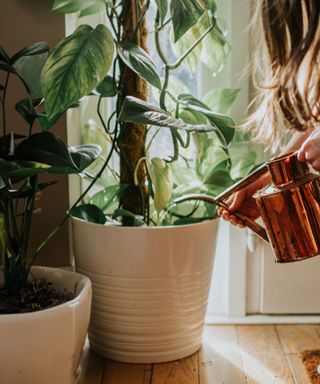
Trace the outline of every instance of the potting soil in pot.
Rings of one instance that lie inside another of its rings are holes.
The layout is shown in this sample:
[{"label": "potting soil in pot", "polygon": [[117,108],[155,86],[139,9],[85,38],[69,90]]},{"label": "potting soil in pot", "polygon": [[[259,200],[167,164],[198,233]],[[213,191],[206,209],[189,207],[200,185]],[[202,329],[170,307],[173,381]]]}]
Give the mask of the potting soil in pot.
[{"label": "potting soil in pot", "polygon": [[74,293],[66,290],[60,290],[54,287],[53,284],[45,280],[34,280],[25,287],[10,293],[4,286],[0,287],[0,314],[9,314],[33,312],[49,308],[66,302],[74,298]]}]

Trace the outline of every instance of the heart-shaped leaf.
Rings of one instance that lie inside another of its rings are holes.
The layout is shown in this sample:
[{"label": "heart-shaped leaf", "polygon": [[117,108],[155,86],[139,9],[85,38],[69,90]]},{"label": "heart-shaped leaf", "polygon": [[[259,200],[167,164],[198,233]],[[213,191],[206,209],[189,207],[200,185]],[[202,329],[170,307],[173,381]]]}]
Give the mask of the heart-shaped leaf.
[{"label": "heart-shaped leaf", "polygon": [[106,212],[110,206],[118,200],[119,195],[124,188],[126,187],[119,184],[115,184],[109,186],[98,192],[89,199],[89,203],[97,206],[104,212]]},{"label": "heart-shaped leaf", "polygon": [[106,76],[102,81],[96,88],[93,92],[103,97],[112,97],[116,95],[117,94],[117,90],[115,87],[115,83],[113,77],[109,76]]},{"label": "heart-shaped leaf", "polygon": [[156,2],[158,9],[161,22],[163,22],[167,14],[168,10],[168,1],[166,0],[156,0]]},{"label": "heart-shaped leaf", "polygon": [[147,166],[148,172],[152,181],[153,190],[154,196],[154,201],[155,207],[158,213],[159,214],[167,204],[170,200],[172,195],[172,177],[171,170],[168,164],[162,159],[158,157],[155,157],[151,159],[147,159]]},{"label": "heart-shaped leaf", "polygon": [[206,0],[171,0],[170,9],[172,19],[174,34],[174,38],[175,42],[187,31],[195,24],[197,23],[202,15],[206,9]]},{"label": "heart-shaped leaf", "polygon": [[91,144],[82,144],[82,145],[71,147],[68,148],[71,157],[77,168],[81,171],[88,167],[91,164],[97,159],[101,152],[101,148],[97,145]]},{"label": "heart-shaped leaf", "polygon": [[63,40],[50,54],[42,72],[41,79],[41,85],[45,100],[46,112],[49,119],[53,118],[57,114],[62,112],[75,102],[85,95],[89,94],[104,78],[107,74],[112,62],[114,50],[114,44],[112,36],[110,32],[104,25],[100,24],[94,29],[87,25],[82,25],[72,34]]},{"label": "heart-shaped leaf", "polygon": [[64,13],[71,13],[80,11],[84,5],[85,1],[89,2],[91,6],[92,0],[54,0],[52,9],[57,12]]},{"label": "heart-shaped leaf", "polygon": [[13,66],[18,74],[23,79],[25,83],[28,87],[28,91],[30,94],[32,99],[40,99],[43,97],[40,84],[40,79],[42,68],[43,68],[48,57],[48,52],[47,51],[40,53],[35,53],[19,57],[14,63]]},{"label": "heart-shaped leaf", "polygon": [[80,17],[91,15],[101,12],[105,11],[106,7],[106,1],[104,0],[92,0],[92,1],[85,3],[84,4],[82,8],[80,13]]},{"label": "heart-shaped leaf", "polygon": [[37,115],[36,117],[40,125],[42,130],[45,131],[49,130],[62,116],[65,113],[63,112],[57,114],[50,119],[48,119],[47,115],[44,113],[37,113]]},{"label": "heart-shaped leaf", "polygon": [[212,90],[205,94],[203,99],[205,104],[214,112],[221,113],[225,113],[229,110],[236,98],[240,90],[241,89],[235,89],[229,88],[221,89],[217,88]]},{"label": "heart-shaped leaf", "polygon": [[49,46],[47,42],[37,42],[29,46],[25,47],[19,51],[13,56],[11,57],[10,62],[11,64],[15,64],[17,60],[23,57],[30,56],[39,55],[50,52],[49,51]]},{"label": "heart-shaped leaf", "polygon": [[188,131],[200,131],[198,132],[217,131],[218,128],[209,124],[207,125],[193,125],[185,123],[183,120],[175,118],[163,110],[134,97],[126,97],[123,103],[121,111],[119,117],[119,121],[147,124],[154,125],[167,128],[173,128],[180,129]]},{"label": "heart-shaped leaf", "polygon": [[161,81],[157,71],[156,67],[151,58],[142,48],[135,44],[129,42],[127,43],[123,43],[118,45],[118,52],[121,58],[129,68],[130,68],[141,77],[157,88],[161,90]]},{"label": "heart-shaped leaf", "polygon": [[30,177],[37,174],[42,173],[46,173],[50,169],[50,165],[35,162],[19,161],[7,161],[3,159],[0,159],[0,177],[10,177],[21,178]]},{"label": "heart-shaped leaf", "polygon": [[16,103],[15,108],[17,111],[24,119],[29,125],[33,125],[34,122],[36,118],[37,114],[30,100],[26,99],[23,99]]},{"label": "heart-shaped leaf", "polygon": [[124,209],[123,209],[120,208],[115,210],[112,217],[115,221],[118,217],[125,217],[131,219],[132,219],[132,226],[143,226],[145,225],[145,221],[144,223],[142,216],[133,214],[133,213]]},{"label": "heart-shaped leaf", "polygon": [[66,146],[61,139],[57,138],[52,132],[42,132],[40,133],[35,133],[18,145],[15,151],[15,155],[17,159],[21,160],[38,162],[52,166],[61,167],[68,167],[77,171],[78,169],[71,156]]},{"label": "heart-shaped leaf", "polygon": [[103,224],[107,221],[106,220],[104,213],[96,206],[92,204],[82,204],[84,205],[77,206],[70,210],[69,214],[74,217],[76,217],[89,222],[99,224]]}]

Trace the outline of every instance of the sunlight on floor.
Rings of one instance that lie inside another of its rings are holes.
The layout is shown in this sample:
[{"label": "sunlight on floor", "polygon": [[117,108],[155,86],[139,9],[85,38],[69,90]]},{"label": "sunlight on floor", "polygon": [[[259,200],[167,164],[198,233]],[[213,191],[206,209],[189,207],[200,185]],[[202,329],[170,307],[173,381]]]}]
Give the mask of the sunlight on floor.
[{"label": "sunlight on floor", "polygon": [[[260,384],[286,384],[286,382],[281,379],[277,378],[273,371],[268,367],[265,366],[249,353],[242,348],[240,348],[236,341],[231,341],[219,340],[219,338],[214,338],[205,332],[203,343],[203,348],[207,349],[205,353],[213,356],[213,361],[207,360],[201,364],[209,365],[216,359],[222,359],[226,360],[245,375],[245,374],[255,381]],[[244,368],[244,361],[245,363],[245,371]]]}]

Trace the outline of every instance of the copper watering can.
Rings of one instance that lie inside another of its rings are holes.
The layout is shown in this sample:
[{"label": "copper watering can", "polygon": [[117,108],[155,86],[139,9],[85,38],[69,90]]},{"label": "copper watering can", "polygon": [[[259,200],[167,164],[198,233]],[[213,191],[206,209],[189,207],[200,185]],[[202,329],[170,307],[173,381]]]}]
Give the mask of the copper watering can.
[{"label": "copper watering can", "polygon": [[226,190],[216,197],[203,194],[193,194],[177,199],[176,203],[193,199],[205,201],[228,209],[225,199],[253,182],[263,175],[269,173],[271,177],[271,183],[254,195],[260,214],[266,228],[264,228],[256,222],[237,212],[233,215],[239,218],[252,230],[272,246],[276,262],[284,263],[307,259],[320,254],[320,176],[310,172],[309,167],[306,163],[298,161],[296,152],[271,159],[246,177]]}]

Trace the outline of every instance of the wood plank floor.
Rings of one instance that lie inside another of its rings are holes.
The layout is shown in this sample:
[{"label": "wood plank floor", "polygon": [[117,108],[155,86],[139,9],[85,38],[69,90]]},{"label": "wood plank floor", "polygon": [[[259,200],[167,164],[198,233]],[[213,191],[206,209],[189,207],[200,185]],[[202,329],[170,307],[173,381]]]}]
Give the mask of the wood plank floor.
[{"label": "wood plank floor", "polygon": [[207,326],[205,329],[203,345],[199,352],[187,358],[173,362],[161,364],[125,364],[104,359],[95,355],[86,347],[82,358],[80,379],[77,384],[274,384],[306,384],[310,383],[306,375],[298,354],[305,349],[320,349],[320,326],[305,324],[302,325],[245,325]]}]

